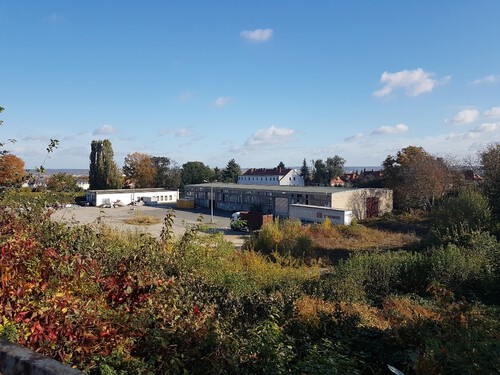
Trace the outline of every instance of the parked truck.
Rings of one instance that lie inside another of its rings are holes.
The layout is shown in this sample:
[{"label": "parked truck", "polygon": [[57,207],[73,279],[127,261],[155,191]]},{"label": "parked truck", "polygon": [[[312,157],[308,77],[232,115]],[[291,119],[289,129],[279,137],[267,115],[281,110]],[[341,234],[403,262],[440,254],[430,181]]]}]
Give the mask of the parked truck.
[{"label": "parked truck", "polygon": [[251,211],[240,211],[233,213],[230,222],[231,229],[235,230],[248,231],[252,231],[260,229],[264,224],[268,222],[272,222],[274,218],[272,214],[265,214],[257,212]]}]

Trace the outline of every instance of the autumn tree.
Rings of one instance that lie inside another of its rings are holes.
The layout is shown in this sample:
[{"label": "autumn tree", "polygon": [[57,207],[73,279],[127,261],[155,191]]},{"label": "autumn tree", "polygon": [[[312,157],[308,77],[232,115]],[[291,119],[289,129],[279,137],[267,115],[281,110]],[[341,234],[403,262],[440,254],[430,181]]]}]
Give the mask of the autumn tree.
[{"label": "autumn tree", "polygon": [[89,169],[89,181],[90,189],[111,189],[120,188],[122,185],[122,175],[117,165],[114,160],[114,155],[111,143],[108,139],[104,140],[93,140],[91,143],[90,164]]},{"label": "autumn tree", "polygon": [[383,163],[384,183],[385,187],[392,189],[394,198],[394,206],[402,210],[419,209],[430,209],[434,204],[436,199],[442,197],[448,186],[448,172],[445,164],[442,160],[435,157],[426,152],[422,147],[409,146],[399,151],[395,156],[388,155]]},{"label": "autumn tree", "polygon": [[181,184],[181,172],[180,168],[177,163],[173,160],[167,157],[153,156],[151,159],[153,165],[156,171],[155,186],[156,187],[171,189],[178,189]]},{"label": "autumn tree", "polygon": [[150,155],[137,152],[128,155],[125,158],[122,170],[125,177],[133,182],[136,188],[146,188],[155,186],[157,174],[157,170]]},{"label": "autumn tree", "polygon": [[235,159],[231,159],[228,163],[226,167],[222,172],[222,182],[231,183],[237,183],[238,179],[238,178],[242,173],[240,165],[236,163]]},{"label": "autumn tree", "polygon": [[182,165],[181,180],[183,185],[194,184],[199,184],[204,182],[213,180],[213,171],[207,166],[203,163],[199,161],[190,161]]},{"label": "autumn tree", "polygon": [[493,213],[496,218],[500,217],[500,143],[496,143],[488,146],[484,151],[480,152],[481,165],[483,172],[483,187],[485,195],[488,197]]},{"label": "autumn tree", "polygon": [[73,175],[66,173],[55,173],[48,178],[47,183],[47,189],[51,191],[58,192],[76,192],[81,190],[77,184],[77,179]]},{"label": "autumn tree", "polygon": [[0,188],[11,187],[19,187],[22,183],[25,173],[24,166],[25,164],[23,160],[16,156],[11,154],[0,154]]}]

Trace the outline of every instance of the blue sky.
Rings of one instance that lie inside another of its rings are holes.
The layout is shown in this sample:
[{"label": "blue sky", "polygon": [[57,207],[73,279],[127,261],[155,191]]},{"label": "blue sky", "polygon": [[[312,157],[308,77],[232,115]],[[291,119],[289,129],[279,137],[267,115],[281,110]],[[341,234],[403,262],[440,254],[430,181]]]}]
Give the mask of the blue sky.
[{"label": "blue sky", "polygon": [[46,163],[46,168],[88,168],[91,140],[110,138],[119,166],[130,152],[170,157],[180,163],[199,160],[212,167],[224,167],[232,157],[243,167],[275,167],[281,160],[288,166],[301,166],[302,160],[323,159],[337,154],[345,158],[348,165],[378,166],[388,156],[409,145],[421,146],[436,156],[473,157],[490,143],[500,141],[500,0],[399,1],[205,1],[66,1],[26,1],[0,0],[0,106],[4,107],[0,140],[17,139],[10,151],[24,160],[28,169],[41,165],[46,147],[51,137],[60,140],[60,146]]}]

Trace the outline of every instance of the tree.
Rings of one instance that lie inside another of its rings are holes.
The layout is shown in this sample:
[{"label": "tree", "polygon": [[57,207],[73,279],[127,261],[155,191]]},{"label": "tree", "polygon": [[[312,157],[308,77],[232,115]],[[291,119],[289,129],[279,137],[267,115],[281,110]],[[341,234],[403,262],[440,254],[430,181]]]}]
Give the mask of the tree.
[{"label": "tree", "polygon": [[285,164],[281,161],[280,161],[277,167],[277,169],[283,169],[285,168]]},{"label": "tree", "polygon": [[66,173],[57,173],[52,175],[48,178],[47,185],[47,189],[56,192],[76,192],[81,190],[77,184],[77,179],[70,174]]},{"label": "tree", "polygon": [[304,158],[302,166],[300,170],[300,175],[303,179],[305,184],[308,185],[310,182],[311,181],[310,176],[310,171],[305,158]]},{"label": "tree", "polygon": [[203,163],[199,161],[191,161],[182,165],[181,180],[183,185],[194,184],[199,184],[204,182],[213,180],[213,171],[207,166]]},{"label": "tree", "polygon": [[231,159],[228,163],[226,167],[222,172],[222,182],[231,183],[237,183],[238,179],[238,178],[242,173],[240,165],[236,163],[234,159]]},{"label": "tree", "polygon": [[11,154],[0,154],[0,187],[20,187],[25,176],[24,164],[25,165],[24,161],[16,156]]},{"label": "tree", "polygon": [[314,172],[313,181],[315,184],[322,185],[330,185],[328,171],[326,164],[324,163],[322,159],[319,159],[314,162]]},{"label": "tree", "polygon": [[213,180],[218,181],[222,181],[222,172],[223,172],[220,168],[216,167],[213,170]]},{"label": "tree", "polygon": [[151,158],[153,166],[156,170],[155,187],[158,187],[172,189],[178,189],[181,184],[181,171],[177,163],[169,158],[165,157],[154,156]]},{"label": "tree", "polygon": [[383,163],[384,183],[385,187],[393,189],[395,207],[403,210],[418,209],[430,209],[434,204],[436,199],[442,197],[449,185],[448,180],[448,172],[445,163],[440,159],[436,158],[425,151],[422,147],[409,146],[399,151],[396,156],[389,155]]},{"label": "tree", "polygon": [[480,152],[480,157],[483,174],[483,187],[485,194],[488,198],[494,215],[496,217],[500,217],[500,143],[496,143],[488,146],[484,151]]},{"label": "tree", "polygon": [[335,178],[338,177],[343,176],[344,172],[345,159],[337,155],[336,155],[332,158],[333,157],[328,157],[326,161],[326,166],[328,173],[328,180],[330,181]]},{"label": "tree", "polygon": [[487,198],[480,193],[474,186],[468,186],[460,190],[457,195],[451,195],[442,199],[431,211],[432,224],[431,225],[431,231],[438,242],[443,243],[452,242],[459,243],[467,240],[475,232],[484,231],[489,229],[491,221],[491,212]]},{"label": "tree", "polygon": [[151,156],[143,153],[135,152],[126,156],[124,161],[123,172],[127,179],[131,179],[136,188],[144,188],[153,187],[155,184],[157,176],[157,169],[156,169]]},{"label": "tree", "polygon": [[111,189],[120,188],[122,185],[122,177],[119,169],[113,159],[114,155],[111,143],[108,139],[104,140],[93,140],[91,143],[90,164],[89,169],[89,181],[90,189]]}]

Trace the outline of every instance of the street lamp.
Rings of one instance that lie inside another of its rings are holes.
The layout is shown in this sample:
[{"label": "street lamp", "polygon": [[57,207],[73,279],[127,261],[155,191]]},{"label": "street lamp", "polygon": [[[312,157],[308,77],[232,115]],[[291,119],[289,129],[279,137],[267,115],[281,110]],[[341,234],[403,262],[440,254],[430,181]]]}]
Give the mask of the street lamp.
[{"label": "street lamp", "polygon": [[[213,208],[214,203],[213,200],[214,202],[213,186],[214,182],[217,182],[217,180],[214,180],[209,183],[211,183],[210,188],[210,201],[211,219],[211,224],[215,223],[214,222],[214,206]],[[207,179],[206,181],[205,179],[204,182],[208,183]]]}]

